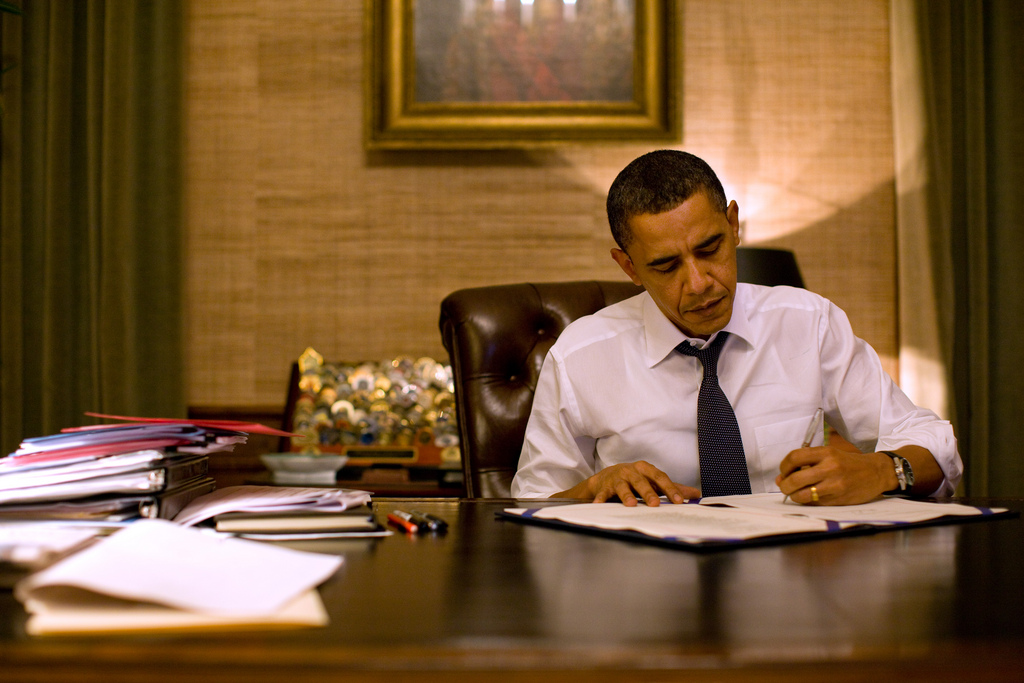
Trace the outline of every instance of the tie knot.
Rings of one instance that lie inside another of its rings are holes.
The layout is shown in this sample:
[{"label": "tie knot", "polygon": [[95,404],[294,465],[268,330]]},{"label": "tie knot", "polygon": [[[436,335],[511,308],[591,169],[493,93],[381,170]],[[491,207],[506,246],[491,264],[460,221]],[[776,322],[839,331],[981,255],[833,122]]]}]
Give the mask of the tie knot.
[{"label": "tie knot", "polygon": [[688,341],[684,341],[676,347],[676,350],[683,354],[695,357],[699,359],[706,369],[709,361],[716,366],[719,355],[728,333],[723,331],[718,334],[712,343],[701,349],[696,348]]}]

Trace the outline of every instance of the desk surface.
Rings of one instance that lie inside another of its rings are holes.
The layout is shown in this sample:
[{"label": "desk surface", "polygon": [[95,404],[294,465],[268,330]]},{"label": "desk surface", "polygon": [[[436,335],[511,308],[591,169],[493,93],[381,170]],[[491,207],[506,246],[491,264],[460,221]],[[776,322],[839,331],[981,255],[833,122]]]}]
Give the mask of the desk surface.
[{"label": "desk surface", "polygon": [[[9,592],[0,594],[0,680],[108,681],[279,681],[420,680],[469,681],[630,680],[801,681],[898,680],[1021,680],[1024,657],[1024,526],[1020,518],[907,530],[781,546],[700,554],[496,520],[495,513],[511,501],[416,500],[415,506],[451,520],[447,535],[296,543],[291,546],[344,555],[340,571],[320,588],[332,622],[327,627],[309,630],[169,636],[31,638],[24,635],[24,613]],[[379,500],[379,512],[414,507],[408,500]],[[1020,501],[1002,504],[1020,510]]]}]

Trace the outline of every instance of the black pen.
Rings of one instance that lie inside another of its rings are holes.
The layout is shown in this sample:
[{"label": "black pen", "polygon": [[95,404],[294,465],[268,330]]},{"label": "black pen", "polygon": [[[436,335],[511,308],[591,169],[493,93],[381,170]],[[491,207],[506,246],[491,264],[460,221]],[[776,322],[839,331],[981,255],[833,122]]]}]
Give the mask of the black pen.
[{"label": "black pen", "polygon": [[430,513],[426,513],[426,517],[432,521],[437,527],[438,531],[445,531],[448,527],[448,522],[442,518],[437,516]]},{"label": "black pen", "polygon": [[432,531],[444,531],[448,525],[445,520],[432,514],[423,512],[418,510],[412,510],[411,513],[414,517]]}]

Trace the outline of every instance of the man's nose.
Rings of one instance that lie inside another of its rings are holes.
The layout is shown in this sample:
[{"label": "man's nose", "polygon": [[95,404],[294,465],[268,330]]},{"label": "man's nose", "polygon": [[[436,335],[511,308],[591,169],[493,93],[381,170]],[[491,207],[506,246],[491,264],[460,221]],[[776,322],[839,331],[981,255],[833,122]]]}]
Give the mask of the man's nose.
[{"label": "man's nose", "polygon": [[686,280],[684,284],[684,288],[687,292],[698,295],[704,293],[711,285],[713,281],[708,270],[704,264],[697,260],[688,260],[685,265],[685,270]]}]

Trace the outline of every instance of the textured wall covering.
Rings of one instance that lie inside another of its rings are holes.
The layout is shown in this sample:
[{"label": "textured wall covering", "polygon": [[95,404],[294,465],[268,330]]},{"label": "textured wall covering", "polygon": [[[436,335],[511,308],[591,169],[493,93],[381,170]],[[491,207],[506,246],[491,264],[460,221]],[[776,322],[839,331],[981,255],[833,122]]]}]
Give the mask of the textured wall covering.
[{"label": "textured wall covering", "polygon": [[[372,153],[362,150],[363,8],[359,0],[290,0],[284,1],[190,0],[187,76],[187,347],[189,403],[207,406],[270,406],[284,403],[288,365],[310,344],[330,359],[378,359],[400,354],[444,356],[436,323],[442,296],[460,287],[528,280],[625,279],[607,254],[612,245],[603,211],[604,195],[616,172],[650,146],[594,145],[540,151]],[[887,3],[883,0],[681,0],[680,5],[684,138],[677,146],[703,156],[720,172],[729,194],[739,202],[745,241],[795,249],[809,287],[845,307],[857,331],[877,348],[890,369],[895,371],[896,331],[892,140]]]}]

